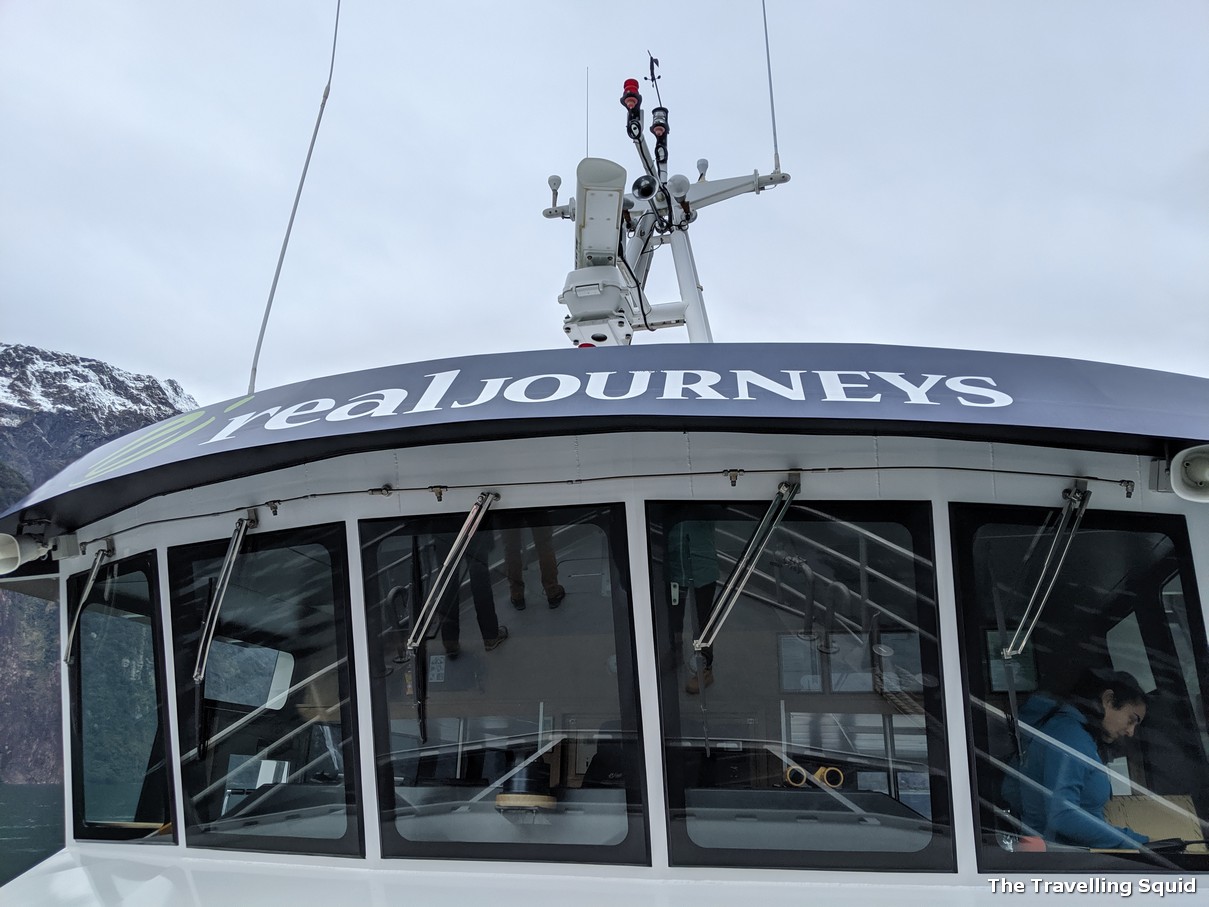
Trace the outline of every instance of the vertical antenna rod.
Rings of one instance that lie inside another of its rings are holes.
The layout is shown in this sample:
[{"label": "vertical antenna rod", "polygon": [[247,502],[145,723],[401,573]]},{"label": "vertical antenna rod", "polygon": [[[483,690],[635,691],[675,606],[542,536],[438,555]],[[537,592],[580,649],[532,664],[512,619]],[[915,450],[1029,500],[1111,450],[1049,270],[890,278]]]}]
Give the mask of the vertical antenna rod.
[{"label": "vertical antenna rod", "polygon": [[318,114],[290,215],[271,286],[257,341],[250,373],[248,394],[255,393],[256,376],[259,357],[273,302],[301,195],[322,119],[326,103],[329,96],[334,66],[340,9],[340,0],[337,1],[331,58],[328,78],[323,92]]},{"label": "vertical antenna rod", "polygon": [[780,164],[775,112],[775,103],[773,93],[773,86],[766,6],[766,0],[761,0],[762,7],[768,78],[771,117],[774,152],[774,173],[780,173],[781,168]]}]

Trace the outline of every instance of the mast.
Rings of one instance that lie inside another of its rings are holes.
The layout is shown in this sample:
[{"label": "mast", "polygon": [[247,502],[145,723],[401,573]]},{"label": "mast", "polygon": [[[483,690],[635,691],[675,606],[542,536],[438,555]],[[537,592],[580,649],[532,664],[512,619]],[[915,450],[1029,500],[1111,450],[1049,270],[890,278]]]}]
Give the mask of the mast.
[{"label": "mast", "polygon": [[[542,212],[545,217],[575,222],[575,269],[568,274],[559,302],[567,308],[563,330],[577,347],[629,345],[635,332],[685,326],[691,342],[709,343],[713,339],[688,231],[701,209],[737,196],[761,191],[789,181],[790,175],[781,170],[777,153],[772,173],[707,180],[708,160],[697,160],[698,181],[692,182],[682,174],[668,175],[669,110],[660,103],[652,109],[649,131],[655,142],[653,151],[644,132],[645,119],[638,79],[627,79],[619,102],[626,111],[625,129],[638,154],[641,172],[626,192],[627,173],[620,164],[601,158],[585,157],[577,167],[575,195],[564,204],[557,202],[561,177],[550,176],[551,205]],[[664,246],[670,247],[680,299],[653,304],[645,292],[654,254]],[[651,57],[649,80],[658,92],[657,60]]]}]

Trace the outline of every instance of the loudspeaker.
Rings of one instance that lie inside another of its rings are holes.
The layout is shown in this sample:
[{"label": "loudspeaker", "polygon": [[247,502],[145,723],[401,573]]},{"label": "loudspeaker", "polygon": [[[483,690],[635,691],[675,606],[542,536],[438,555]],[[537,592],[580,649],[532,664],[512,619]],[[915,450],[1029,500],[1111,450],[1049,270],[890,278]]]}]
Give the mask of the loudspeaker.
[{"label": "loudspeaker", "polygon": [[39,541],[27,535],[16,536],[0,533],[0,576],[13,572],[23,564],[40,557],[47,553],[50,549]]},{"label": "loudspeaker", "polygon": [[1187,500],[1199,502],[1209,501],[1209,445],[1203,445],[1182,450],[1171,460],[1170,479],[1173,491],[1179,496]]}]

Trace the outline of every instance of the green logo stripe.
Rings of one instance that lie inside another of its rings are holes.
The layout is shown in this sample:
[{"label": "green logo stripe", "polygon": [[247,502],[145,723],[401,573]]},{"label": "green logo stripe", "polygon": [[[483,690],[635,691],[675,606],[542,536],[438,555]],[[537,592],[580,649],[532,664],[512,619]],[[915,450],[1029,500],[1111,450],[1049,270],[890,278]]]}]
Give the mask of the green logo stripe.
[{"label": "green logo stripe", "polygon": [[[127,466],[166,448],[201,430],[215,421],[215,417],[206,418],[206,410],[197,410],[173,418],[140,434],[93,464],[79,481],[73,482],[70,487],[78,487]],[[231,412],[251,400],[254,394],[225,406],[224,412]],[[195,422],[199,423],[188,429]]]},{"label": "green logo stripe", "polygon": [[216,420],[212,417],[187,431],[165,438],[153,446],[130,450],[128,457],[108,463],[104,469],[95,467],[86,474],[86,478],[91,479],[103,474],[111,472],[165,448],[204,428]]},{"label": "green logo stripe", "polygon": [[[157,439],[140,438],[120,449],[90,469],[80,481],[72,483],[72,488],[85,484],[101,476],[108,474],[166,448],[204,428],[215,421],[213,416],[188,430]],[[156,436],[162,436],[164,431],[156,431]],[[154,439],[157,443],[149,444]]]},{"label": "green logo stripe", "polygon": [[156,443],[166,435],[175,437],[179,430],[190,423],[205,416],[205,410],[179,416],[170,420],[162,425],[155,427],[133,439],[112,453],[97,462],[90,471],[103,471],[112,463],[119,460],[126,461],[130,454],[144,447],[148,447]]}]

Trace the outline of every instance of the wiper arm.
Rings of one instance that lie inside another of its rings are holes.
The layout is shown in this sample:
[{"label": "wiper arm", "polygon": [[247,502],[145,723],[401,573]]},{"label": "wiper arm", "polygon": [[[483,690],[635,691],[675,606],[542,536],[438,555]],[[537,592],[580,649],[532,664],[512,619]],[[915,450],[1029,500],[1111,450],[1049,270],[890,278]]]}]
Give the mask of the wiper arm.
[{"label": "wiper arm", "polygon": [[[406,643],[406,651],[413,659],[415,705],[420,742],[427,743],[426,709],[427,675],[421,664],[424,658],[415,651],[423,644],[441,599],[459,565],[472,539],[487,511],[501,497],[497,492],[483,491],[478,495],[442,564],[439,569],[423,605],[413,619],[411,632]],[[421,581],[418,540],[413,535],[413,588],[419,589]]]},{"label": "wiper arm", "polygon": [[73,646],[84,606],[87,602],[98,575],[102,561],[112,556],[114,551],[112,538],[104,538],[102,542],[102,546],[97,550],[87,579],[72,618],[66,640],[64,656],[64,663],[70,665],[74,662]]},{"label": "wiper arm", "polygon": [[218,624],[219,614],[234,568],[235,563],[248,530],[256,527],[258,521],[256,510],[248,510],[248,515],[237,520],[211,599],[203,626],[197,659],[193,676],[195,684],[200,688],[205,677],[209,653]]},{"label": "wiper arm", "polygon": [[774,531],[784,518],[793,500],[800,490],[800,478],[798,473],[792,473],[788,481],[780,483],[767,511],[747,543],[698,638],[693,641],[693,649],[698,652],[712,645],[754,570]]},{"label": "wiper arm", "polygon": [[[1010,660],[1023,652],[1056,583],[1086,511],[1091,495],[1086,482],[1078,479],[1074,487],[1063,492],[1066,502],[1049,551],[1022,618],[1009,643],[1003,650],[1004,660]],[[1057,563],[1051,568],[1057,553]],[[1010,674],[1011,666],[1006,666]]]},{"label": "wiper arm", "polygon": [[438,604],[463,558],[470,542],[487,511],[501,497],[497,492],[483,491],[478,495],[439,570],[427,597],[415,622],[406,644],[409,652],[414,652],[425,637],[434,617]]}]

